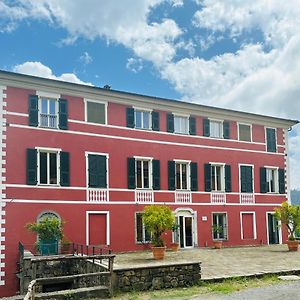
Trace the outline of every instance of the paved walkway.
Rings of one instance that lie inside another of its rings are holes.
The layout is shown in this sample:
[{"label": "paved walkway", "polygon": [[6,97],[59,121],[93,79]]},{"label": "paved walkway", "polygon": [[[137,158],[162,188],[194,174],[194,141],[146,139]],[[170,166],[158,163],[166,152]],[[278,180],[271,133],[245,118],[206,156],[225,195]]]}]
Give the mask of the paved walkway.
[{"label": "paved walkway", "polygon": [[293,271],[300,271],[300,251],[296,252],[289,252],[286,245],[275,245],[271,246],[251,247],[229,248],[224,248],[220,250],[206,248],[183,250],[176,252],[166,252],[166,258],[162,261],[157,261],[153,260],[151,252],[145,251],[121,254],[117,254],[115,262],[114,269],[132,268],[140,266],[150,266],[164,264],[168,264],[174,262],[202,262],[202,279],[226,278],[227,277],[256,275],[266,273],[271,273]]}]

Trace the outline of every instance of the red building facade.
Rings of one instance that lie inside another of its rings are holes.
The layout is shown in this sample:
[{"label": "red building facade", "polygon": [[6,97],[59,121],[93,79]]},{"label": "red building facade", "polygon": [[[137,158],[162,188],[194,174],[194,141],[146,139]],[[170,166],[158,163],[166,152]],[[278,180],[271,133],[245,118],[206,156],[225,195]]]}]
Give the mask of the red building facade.
[{"label": "red building facade", "polygon": [[[2,164],[1,189],[0,296],[13,294],[19,289],[16,275],[18,256],[18,241],[33,245],[37,238],[24,228],[26,223],[35,221],[49,213],[65,221],[64,233],[70,241],[90,245],[108,244],[113,251],[141,250],[148,247],[149,235],[143,227],[141,213],[145,205],[156,204],[169,205],[175,213],[179,228],[177,233],[168,233],[165,237],[168,245],[174,238],[178,240],[181,248],[203,247],[211,246],[214,239],[222,239],[225,246],[282,243],[286,235],[277,228],[272,211],[289,197],[287,149],[287,132],[297,121],[277,118],[116,91],[38,78],[0,71],[0,97],[2,112],[1,160]],[[220,232],[211,232],[214,225],[223,227]]]}]

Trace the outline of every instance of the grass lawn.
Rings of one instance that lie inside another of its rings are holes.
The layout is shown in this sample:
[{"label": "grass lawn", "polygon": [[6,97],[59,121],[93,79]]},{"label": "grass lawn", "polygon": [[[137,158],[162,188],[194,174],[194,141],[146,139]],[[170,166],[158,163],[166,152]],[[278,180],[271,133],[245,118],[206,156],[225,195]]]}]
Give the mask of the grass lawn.
[{"label": "grass lawn", "polygon": [[169,289],[153,291],[137,292],[124,293],[120,294],[116,294],[112,299],[132,300],[141,299],[141,300],[156,299],[188,299],[193,296],[209,294],[228,294],[233,292],[242,290],[247,288],[262,287],[278,283],[279,279],[275,276],[266,275],[266,276],[259,278],[241,278],[231,279],[225,280],[221,282],[201,282],[197,285],[190,287],[185,288]]}]

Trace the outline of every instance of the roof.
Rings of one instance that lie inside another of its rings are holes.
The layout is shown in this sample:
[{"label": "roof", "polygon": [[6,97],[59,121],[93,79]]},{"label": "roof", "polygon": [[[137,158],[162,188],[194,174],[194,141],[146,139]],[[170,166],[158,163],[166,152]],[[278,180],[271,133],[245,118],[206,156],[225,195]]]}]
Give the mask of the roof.
[{"label": "roof", "polygon": [[167,110],[168,106],[171,111],[173,108],[186,110],[187,109],[195,113],[200,111],[206,116],[211,117],[213,113],[222,115],[230,119],[230,115],[238,115],[240,119],[251,120],[253,119],[259,121],[260,124],[271,123],[271,125],[280,124],[282,127],[287,128],[299,123],[299,120],[283,118],[259,114],[252,113],[230,109],[211,106],[178,100],[179,99],[172,99],[146,95],[124,91],[109,89],[93,86],[50,79],[0,70],[0,84],[16,86],[20,87],[36,89],[38,84],[41,88],[56,89],[63,89],[65,95],[69,92],[72,96],[76,92],[82,95],[89,94],[96,96],[112,97],[116,102],[129,101],[133,105],[137,102],[143,102],[149,105],[153,108],[153,103],[161,105]]}]

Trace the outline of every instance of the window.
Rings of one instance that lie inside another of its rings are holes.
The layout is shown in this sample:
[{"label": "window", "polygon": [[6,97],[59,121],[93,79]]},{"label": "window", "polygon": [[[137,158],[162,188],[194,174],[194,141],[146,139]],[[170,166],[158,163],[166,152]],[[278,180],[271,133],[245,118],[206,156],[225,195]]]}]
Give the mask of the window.
[{"label": "window", "polygon": [[176,189],[179,190],[189,190],[189,180],[190,176],[189,163],[181,162],[176,162],[175,165],[176,186]]},{"label": "window", "polygon": [[240,165],[240,184],[241,192],[244,193],[253,193],[253,166],[242,165],[241,167]]},{"label": "window", "polygon": [[277,193],[279,192],[278,181],[278,169],[268,168],[266,170],[266,184],[267,182],[266,191],[268,193]]},{"label": "window", "polygon": [[89,153],[88,156],[88,187],[91,188],[107,188],[107,156],[105,155],[95,154]]},{"label": "window", "polygon": [[135,111],[135,128],[142,129],[151,129],[151,115],[150,111],[136,110]]},{"label": "window", "polygon": [[38,177],[38,183],[41,184],[47,184],[49,185],[54,184],[58,184],[58,152],[54,152],[44,151],[40,150],[38,153],[38,164],[39,168]]},{"label": "window", "polygon": [[223,137],[222,128],[222,123],[223,122],[219,121],[210,120],[210,137],[221,138]]},{"label": "window", "polygon": [[242,141],[246,141],[251,142],[252,138],[251,137],[251,125],[242,124],[238,124],[238,132],[239,140]]},{"label": "window", "polygon": [[227,239],[227,214],[225,213],[213,213],[213,238],[214,240],[223,239]]},{"label": "window", "polygon": [[136,242],[139,243],[149,243],[151,240],[151,233],[146,230],[142,220],[143,214],[144,213],[136,213]]},{"label": "window", "polygon": [[151,177],[151,161],[149,160],[136,159],[136,172],[135,170],[136,176],[136,188],[144,189],[148,189],[152,188]]},{"label": "window", "polygon": [[189,118],[184,116],[176,116],[175,114],[174,119],[174,131],[175,133],[188,134],[189,132]]},{"label": "window", "polygon": [[93,101],[88,101],[88,100],[84,103],[86,103],[86,121],[88,122],[102,124],[106,124],[106,103],[104,103]]},{"label": "window", "polygon": [[276,129],[272,128],[266,128],[266,136],[267,148],[267,152],[275,152],[277,151],[276,138]]},{"label": "window", "polygon": [[43,127],[57,128],[57,111],[58,113],[57,104],[57,100],[55,99],[40,98],[40,126]]},{"label": "window", "polygon": [[224,165],[211,165],[211,190],[214,191],[224,191],[225,189],[225,182],[224,169]]}]

